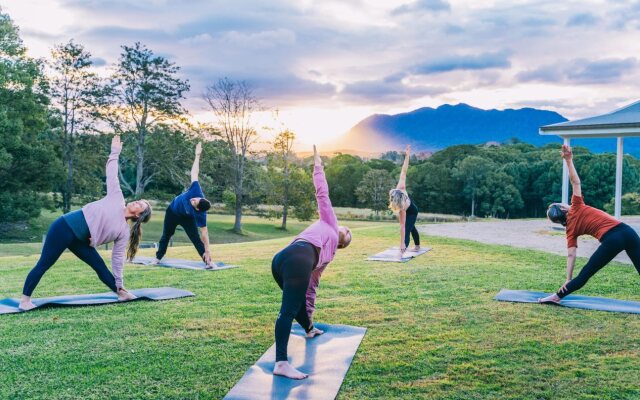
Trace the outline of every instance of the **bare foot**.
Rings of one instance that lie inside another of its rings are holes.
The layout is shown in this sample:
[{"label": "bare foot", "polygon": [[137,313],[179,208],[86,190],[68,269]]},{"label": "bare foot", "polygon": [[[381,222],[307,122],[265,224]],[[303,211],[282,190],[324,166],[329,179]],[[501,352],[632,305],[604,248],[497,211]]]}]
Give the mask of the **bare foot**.
[{"label": "bare foot", "polygon": [[288,378],[300,380],[300,379],[304,379],[308,377],[308,375],[301,372],[294,368],[286,361],[280,361],[276,362],[273,370],[273,374],[283,376]]},{"label": "bare foot", "polygon": [[421,246],[417,245],[415,246],[410,250],[413,252],[418,252],[420,251],[420,247]]},{"label": "bare foot", "polygon": [[316,336],[322,335],[325,332],[315,327],[313,329],[306,333],[306,337],[308,338],[312,338]]},{"label": "bare foot", "polygon": [[18,308],[23,311],[28,311],[33,309],[37,306],[31,301],[31,297],[29,296],[22,295],[22,297],[19,305]]},{"label": "bare foot", "polygon": [[124,301],[133,300],[137,298],[136,296],[129,292],[125,289],[124,288],[120,288],[117,293],[119,302],[120,301]]},{"label": "bare foot", "polygon": [[153,259],[155,260],[151,261],[152,266],[153,265],[156,265],[160,263],[160,259],[156,258]]},{"label": "bare foot", "polygon": [[548,296],[543,298],[539,298],[538,301],[539,303],[544,304],[560,304],[561,299],[560,299],[558,295],[554,293],[554,294]]}]

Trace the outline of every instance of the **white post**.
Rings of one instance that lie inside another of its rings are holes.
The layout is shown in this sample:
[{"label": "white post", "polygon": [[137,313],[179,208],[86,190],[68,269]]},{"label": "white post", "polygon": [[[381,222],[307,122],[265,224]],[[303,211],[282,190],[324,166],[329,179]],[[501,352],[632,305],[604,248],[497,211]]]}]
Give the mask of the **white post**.
[{"label": "white post", "polygon": [[[566,161],[563,160],[562,181],[562,203],[567,204],[569,203],[569,176],[568,169]],[[570,139],[566,137],[564,139],[564,145],[570,146]]]},{"label": "white post", "polygon": [[617,147],[616,170],[615,198],[615,212],[614,214],[615,218],[620,219],[621,217],[621,207],[622,185],[623,159],[623,137],[617,137]]}]

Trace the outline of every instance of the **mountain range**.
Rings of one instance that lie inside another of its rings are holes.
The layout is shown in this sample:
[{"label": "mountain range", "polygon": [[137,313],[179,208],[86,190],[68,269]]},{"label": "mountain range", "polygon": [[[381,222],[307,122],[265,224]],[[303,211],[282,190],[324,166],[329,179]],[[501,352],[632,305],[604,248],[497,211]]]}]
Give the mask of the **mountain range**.
[{"label": "mountain range", "polygon": [[[567,121],[568,120],[557,112],[530,108],[497,110],[495,109],[485,110],[462,103],[455,105],[444,104],[436,108],[424,107],[410,112],[392,115],[380,114],[371,115],[358,123],[347,132],[343,138],[342,145],[367,151],[401,150],[407,144],[411,144],[416,151],[436,151],[456,144],[481,144],[489,142],[504,143],[514,139],[540,146],[547,143],[562,143],[558,136],[542,136],[537,132],[540,126]],[[615,139],[582,139],[571,141],[575,145],[585,146],[595,152],[615,152]],[[640,156],[640,146],[633,141],[626,140],[625,145],[625,152]]]}]

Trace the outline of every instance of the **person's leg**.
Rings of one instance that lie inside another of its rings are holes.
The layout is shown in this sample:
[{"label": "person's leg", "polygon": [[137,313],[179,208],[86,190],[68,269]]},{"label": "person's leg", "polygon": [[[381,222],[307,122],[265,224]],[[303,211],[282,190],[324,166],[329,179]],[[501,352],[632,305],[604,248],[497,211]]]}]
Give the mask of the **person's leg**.
[{"label": "person's leg", "polygon": [[415,247],[418,248],[420,247],[420,236],[418,231],[414,224],[412,231],[411,229],[411,233],[414,243]]},{"label": "person's leg", "polygon": [[201,258],[203,257],[205,250],[204,244],[201,239],[197,225],[194,218],[185,217],[181,219],[180,224],[184,229],[185,232],[196,249]]},{"label": "person's leg", "polygon": [[[312,327],[305,309],[306,294],[315,258],[315,250],[308,244],[294,243],[278,254],[274,268],[274,277],[281,276],[283,293],[280,312],[275,324],[276,362],[274,373],[297,379],[305,378],[307,376],[296,370],[288,364],[287,351],[291,328],[293,319],[299,316],[301,325],[307,331]],[[299,312],[304,312],[304,316]]]},{"label": "person's leg", "polygon": [[577,277],[573,279],[566,285],[566,289],[557,292],[558,297],[562,298],[584,286],[590,278],[606,265],[619,253],[624,249],[624,238],[620,230],[609,234],[590,258],[582,269]]},{"label": "person's leg", "polygon": [[414,229],[417,236],[417,231],[415,229],[415,225],[417,218],[417,214],[410,213],[412,214],[406,213],[405,230],[405,246],[408,247],[410,242],[410,235],[413,235],[414,240],[414,244],[419,245],[419,235],[418,240],[416,243],[416,237],[413,233]]},{"label": "person's leg", "polygon": [[165,217],[163,227],[163,232],[160,240],[158,245],[158,249],[156,253],[156,259],[161,260],[166,253],[169,242],[171,238],[174,234],[178,223],[178,218],[168,207],[165,213]]},{"label": "person's leg", "polygon": [[44,274],[58,259],[71,242],[76,238],[71,229],[61,216],[53,222],[48,231],[39,261],[37,263],[27,276],[23,289],[23,295],[30,297]]},{"label": "person's leg", "polygon": [[632,227],[627,226],[624,231],[625,241],[625,250],[627,254],[631,260],[638,273],[640,274],[640,238],[636,231]]},{"label": "person's leg", "polygon": [[103,259],[99,254],[96,249],[84,243],[75,240],[69,247],[70,251],[87,264],[92,267],[102,282],[114,292],[117,293],[117,289],[115,279],[112,273],[106,265]]}]

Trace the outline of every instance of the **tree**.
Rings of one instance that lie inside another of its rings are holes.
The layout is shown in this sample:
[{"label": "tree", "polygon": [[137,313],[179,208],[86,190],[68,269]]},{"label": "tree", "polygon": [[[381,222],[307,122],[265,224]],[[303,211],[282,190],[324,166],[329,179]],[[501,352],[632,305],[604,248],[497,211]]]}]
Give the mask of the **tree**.
[{"label": "tree", "polygon": [[328,184],[331,189],[331,198],[332,202],[335,206],[350,207],[354,207],[358,205],[357,198],[355,192],[357,186],[369,168],[359,157],[346,154],[339,154],[328,161],[326,165],[325,172]]},{"label": "tree", "polygon": [[235,195],[235,218],[233,231],[239,235],[242,231],[242,211],[244,191],[245,167],[250,150],[257,138],[257,132],[253,126],[251,118],[259,108],[259,103],[250,85],[244,81],[233,81],[227,78],[223,78],[207,88],[203,97],[216,117],[222,138],[227,142],[232,154],[232,166],[234,173],[233,187]]},{"label": "tree", "polygon": [[56,45],[51,52],[52,60],[48,63],[52,71],[50,81],[52,105],[60,119],[60,141],[66,178],[60,190],[62,201],[63,212],[66,213],[70,211],[72,197],[74,193],[74,169],[77,162],[76,149],[76,137],[91,127],[90,113],[91,114],[92,97],[98,85],[97,75],[90,70],[92,64],[91,55],[82,45],[76,44],[71,40],[65,44]]},{"label": "tree", "polygon": [[271,159],[273,167],[280,167],[281,171],[281,185],[275,185],[279,189],[277,193],[280,197],[283,208],[281,229],[286,230],[290,199],[291,181],[290,166],[292,157],[295,157],[292,151],[295,138],[295,134],[286,128],[278,134],[275,139],[273,145],[273,153]]},{"label": "tree", "polygon": [[49,126],[47,87],[42,70],[42,64],[36,60],[29,58],[19,35],[18,28],[14,25],[9,16],[0,10],[0,224],[25,220],[38,216],[42,207],[48,204],[46,195],[41,194],[51,191],[54,185],[61,177],[61,163],[52,141]]},{"label": "tree", "polygon": [[489,160],[485,159],[481,157],[472,155],[465,158],[456,165],[454,175],[463,182],[463,193],[467,199],[471,202],[471,216],[475,217],[476,204],[480,190],[484,188],[484,181],[487,177],[493,167],[493,163]]},{"label": "tree", "polygon": [[366,173],[356,189],[356,194],[360,202],[364,204],[375,211],[376,215],[387,207],[389,190],[394,188],[396,182],[394,178],[387,170],[381,169],[372,169]]},{"label": "tree", "polygon": [[116,66],[116,69],[109,82],[103,89],[97,103],[100,107],[97,115],[109,124],[116,133],[126,135],[130,134],[135,147],[135,155],[133,160],[124,159],[124,163],[133,162],[135,171],[133,179],[122,179],[121,182],[127,191],[139,198],[159,172],[148,169],[149,160],[146,156],[146,140],[155,125],[180,120],[185,111],[179,101],[184,98],[184,93],[190,89],[188,82],[177,77],[180,68],[163,57],[154,55],[152,51],[137,41],[133,46],[122,46],[123,51]]}]

